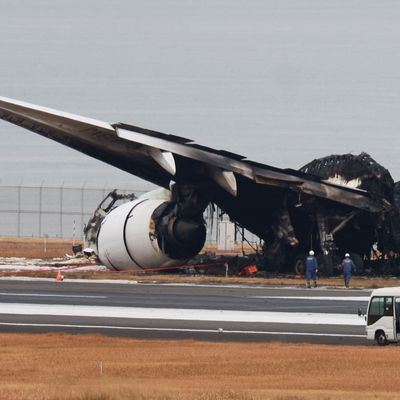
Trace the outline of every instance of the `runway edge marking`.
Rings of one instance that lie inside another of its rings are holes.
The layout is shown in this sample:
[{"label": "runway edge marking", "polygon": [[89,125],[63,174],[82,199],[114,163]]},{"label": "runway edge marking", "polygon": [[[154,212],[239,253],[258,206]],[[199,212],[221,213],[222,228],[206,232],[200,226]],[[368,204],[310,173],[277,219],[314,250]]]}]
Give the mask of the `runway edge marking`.
[{"label": "runway edge marking", "polygon": [[347,334],[312,333],[304,332],[286,332],[264,331],[239,330],[213,329],[199,329],[177,328],[166,328],[144,327],[128,327],[118,326],[96,325],[86,325],[64,324],[27,323],[12,323],[0,322],[0,326],[9,326],[32,327],[74,328],[87,329],[99,329],[122,330],[140,331],[181,332],[201,333],[232,334],[244,334],[267,335],[276,335],[299,336],[333,337],[361,338],[365,338],[365,335]]}]

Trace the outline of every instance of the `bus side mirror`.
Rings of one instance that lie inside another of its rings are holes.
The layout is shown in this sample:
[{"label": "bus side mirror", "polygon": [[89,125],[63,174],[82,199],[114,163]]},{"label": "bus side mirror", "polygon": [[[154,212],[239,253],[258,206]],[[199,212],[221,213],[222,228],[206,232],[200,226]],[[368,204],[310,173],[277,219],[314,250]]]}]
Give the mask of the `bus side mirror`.
[{"label": "bus side mirror", "polygon": [[358,308],[358,316],[360,317],[364,316],[366,319],[366,315],[364,311],[360,308]]}]

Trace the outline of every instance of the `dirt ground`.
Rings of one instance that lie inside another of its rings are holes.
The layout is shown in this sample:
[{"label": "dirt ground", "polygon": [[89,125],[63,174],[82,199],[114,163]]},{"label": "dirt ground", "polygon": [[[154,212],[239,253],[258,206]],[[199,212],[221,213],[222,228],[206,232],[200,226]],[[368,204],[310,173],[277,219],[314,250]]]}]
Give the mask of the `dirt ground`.
[{"label": "dirt ground", "polygon": [[[194,276],[187,274],[168,274],[132,272],[99,271],[93,272],[80,272],[72,270],[70,272],[63,271],[65,278],[70,279],[80,278],[87,279],[127,279],[142,282],[169,282],[192,283],[231,284],[236,283],[254,285],[293,286],[304,286],[305,282],[303,277],[295,277],[295,275],[258,277],[255,278],[231,276],[227,278],[223,276],[203,276],[205,275]],[[35,238],[22,238],[0,237],[0,258],[15,257],[24,257],[28,259],[39,259],[51,261],[54,258],[60,258],[67,254],[72,254],[72,241],[67,239],[53,239]],[[354,276],[351,282],[351,288],[375,288],[393,286],[400,286],[400,279],[397,277],[360,277]],[[42,271],[38,272],[28,271],[13,272],[7,271],[0,272],[0,276],[20,276],[55,277],[57,272],[50,272]],[[325,286],[339,288],[343,288],[344,284],[343,277],[322,278],[319,279],[319,286]],[[74,260],[67,260],[69,266]],[[80,259],[78,264],[82,264],[82,259]],[[58,265],[62,265],[62,262],[57,262]],[[76,242],[77,245],[82,242]]]},{"label": "dirt ground", "polygon": [[328,346],[324,345],[268,343],[264,344],[218,343],[187,341],[152,341],[105,337],[94,335],[40,334],[0,334],[0,399],[89,399],[93,400],[120,399],[236,400],[265,399],[285,400],[316,399],[400,399],[400,369],[397,364],[400,357],[400,347],[393,345],[385,347],[372,346]]}]

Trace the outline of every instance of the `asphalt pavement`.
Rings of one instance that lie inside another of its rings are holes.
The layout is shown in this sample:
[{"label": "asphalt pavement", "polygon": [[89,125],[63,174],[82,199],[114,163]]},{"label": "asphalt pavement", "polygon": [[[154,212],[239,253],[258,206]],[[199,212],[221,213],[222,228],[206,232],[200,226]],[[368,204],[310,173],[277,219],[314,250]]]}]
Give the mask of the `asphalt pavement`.
[{"label": "asphalt pavement", "polygon": [[100,283],[93,281],[78,282],[73,280],[60,283],[42,280],[0,279],[0,332],[42,332],[99,333],[109,335],[142,338],[195,339],[199,340],[265,342],[269,341],[341,344],[366,344],[364,318],[357,315],[358,308],[366,310],[370,291],[320,288],[314,289],[287,287],[263,287],[235,285],[140,284],[136,283]]}]

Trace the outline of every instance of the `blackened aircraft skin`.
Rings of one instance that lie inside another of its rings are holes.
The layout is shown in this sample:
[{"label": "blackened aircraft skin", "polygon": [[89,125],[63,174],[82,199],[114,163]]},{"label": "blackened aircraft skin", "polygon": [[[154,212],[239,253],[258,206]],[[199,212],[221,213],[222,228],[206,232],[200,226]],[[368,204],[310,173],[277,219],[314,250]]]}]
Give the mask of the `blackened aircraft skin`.
[{"label": "blackened aircraft skin", "polygon": [[[169,188],[171,181],[176,183],[174,199],[183,213],[192,208],[201,214],[209,202],[215,203],[237,223],[265,240],[270,252],[270,264],[278,264],[286,261],[279,253],[289,254],[287,249],[309,249],[311,237],[321,238],[324,234],[321,230],[322,219],[327,212],[328,216],[327,235],[339,225],[338,232],[351,225],[360,217],[379,215],[381,221],[395,209],[389,198],[373,196],[364,189],[347,187],[309,173],[287,169],[281,169],[248,160],[244,156],[199,145],[189,139],[150,130],[122,123],[108,123],[6,98],[0,96],[0,118],[4,120],[32,131],[165,188]],[[377,226],[372,226],[368,231],[368,245],[357,246],[354,250],[360,253],[362,248],[369,246]],[[326,240],[320,243],[322,252],[335,245]]]}]

